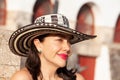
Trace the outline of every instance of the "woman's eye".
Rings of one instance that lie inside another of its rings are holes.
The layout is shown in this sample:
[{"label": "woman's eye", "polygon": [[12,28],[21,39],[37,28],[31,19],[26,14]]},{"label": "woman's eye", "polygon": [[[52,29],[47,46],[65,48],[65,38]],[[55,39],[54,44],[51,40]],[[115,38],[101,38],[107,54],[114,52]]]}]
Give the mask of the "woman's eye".
[{"label": "woman's eye", "polygon": [[56,40],[61,42],[64,41],[60,38],[59,38]]}]

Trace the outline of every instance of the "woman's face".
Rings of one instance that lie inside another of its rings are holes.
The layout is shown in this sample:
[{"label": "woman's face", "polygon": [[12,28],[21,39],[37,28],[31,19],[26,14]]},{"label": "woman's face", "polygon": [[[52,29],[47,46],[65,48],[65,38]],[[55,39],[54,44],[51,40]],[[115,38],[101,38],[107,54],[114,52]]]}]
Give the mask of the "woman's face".
[{"label": "woman's face", "polygon": [[66,64],[66,59],[67,61],[69,54],[70,56],[70,47],[69,38],[70,37],[61,35],[55,34],[57,35],[53,34],[51,35],[50,35],[46,37],[45,37],[43,42],[40,42],[40,45],[42,52],[40,56],[46,60],[49,64],[54,65],[58,67],[64,67]]}]

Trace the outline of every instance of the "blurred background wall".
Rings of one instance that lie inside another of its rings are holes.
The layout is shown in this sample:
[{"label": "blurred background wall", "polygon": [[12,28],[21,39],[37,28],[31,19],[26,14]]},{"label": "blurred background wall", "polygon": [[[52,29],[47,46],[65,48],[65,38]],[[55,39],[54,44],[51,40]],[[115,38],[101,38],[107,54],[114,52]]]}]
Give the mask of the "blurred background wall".
[{"label": "blurred background wall", "polygon": [[73,55],[69,58],[68,67],[68,69],[75,67],[79,70],[77,71],[87,79],[85,80],[120,80],[120,69],[119,71],[120,63],[120,12],[120,1],[118,0],[67,0],[16,0],[0,0],[0,80],[9,80],[12,74],[16,71],[23,67],[26,58],[17,56],[15,55],[9,50],[8,43],[9,38],[13,31],[25,25],[33,23],[35,18],[44,14],[55,13],[59,13],[64,15],[69,19],[70,23],[70,27],[79,31],[82,32],[89,34],[93,34],[98,35],[96,39],[78,43],[72,46]]}]

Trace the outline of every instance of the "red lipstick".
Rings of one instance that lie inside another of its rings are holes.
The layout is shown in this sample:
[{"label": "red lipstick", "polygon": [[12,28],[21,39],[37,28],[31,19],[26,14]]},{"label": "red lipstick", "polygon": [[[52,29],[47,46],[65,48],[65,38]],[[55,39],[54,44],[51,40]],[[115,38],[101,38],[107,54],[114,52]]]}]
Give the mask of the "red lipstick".
[{"label": "red lipstick", "polygon": [[68,56],[67,54],[58,54],[63,60],[67,60]]}]

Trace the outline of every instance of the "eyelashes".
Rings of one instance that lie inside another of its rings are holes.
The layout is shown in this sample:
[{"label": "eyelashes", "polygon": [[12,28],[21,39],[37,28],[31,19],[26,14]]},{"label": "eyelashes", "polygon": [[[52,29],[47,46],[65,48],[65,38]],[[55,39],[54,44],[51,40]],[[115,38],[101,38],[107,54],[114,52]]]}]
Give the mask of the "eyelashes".
[{"label": "eyelashes", "polygon": [[62,42],[64,40],[62,38],[59,38],[55,40],[58,41]]}]

